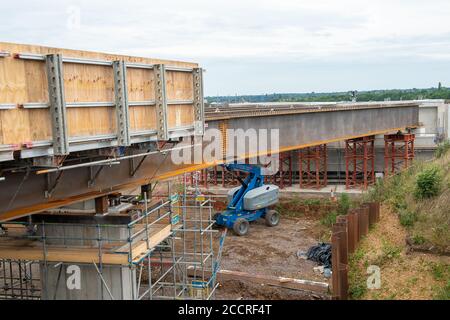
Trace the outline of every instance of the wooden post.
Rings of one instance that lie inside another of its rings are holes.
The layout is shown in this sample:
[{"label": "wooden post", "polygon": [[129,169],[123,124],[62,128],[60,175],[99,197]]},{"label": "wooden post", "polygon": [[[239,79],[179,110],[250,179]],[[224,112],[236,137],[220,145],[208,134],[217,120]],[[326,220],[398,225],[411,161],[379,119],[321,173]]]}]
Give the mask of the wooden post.
[{"label": "wooden post", "polygon": [[109,205],[108,200],[108,196],[103,196],[95,198],[95,208],[96,214],[100,214],[102,215],[108,212]]}]

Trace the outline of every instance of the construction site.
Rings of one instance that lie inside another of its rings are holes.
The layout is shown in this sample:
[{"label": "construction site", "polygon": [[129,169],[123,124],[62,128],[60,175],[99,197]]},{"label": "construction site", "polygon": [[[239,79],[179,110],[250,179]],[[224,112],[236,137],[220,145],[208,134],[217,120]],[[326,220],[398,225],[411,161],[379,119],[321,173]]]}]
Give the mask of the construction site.
[{"label": "construction site", "polygon": [[[220,105],[205,104],[202,64],[0,42],[0,300],[147,300],[296,299],[315,300],[348,299],[349,293],[350,256],[385,216],[387,208],[380,200],[363,198],[376,184],[411,167],[417,161],[428,161],[433,158],[439,145],[450,138],[450,103],[441,99],[426,100],[318,103],[240,103]],[[314,261],[304,258],[309,249],[319,243],[330,243],[332,265],[329,274]],[[354,205],[328,224],[322,222],[330,213],[340,209],[346,196]]]}]

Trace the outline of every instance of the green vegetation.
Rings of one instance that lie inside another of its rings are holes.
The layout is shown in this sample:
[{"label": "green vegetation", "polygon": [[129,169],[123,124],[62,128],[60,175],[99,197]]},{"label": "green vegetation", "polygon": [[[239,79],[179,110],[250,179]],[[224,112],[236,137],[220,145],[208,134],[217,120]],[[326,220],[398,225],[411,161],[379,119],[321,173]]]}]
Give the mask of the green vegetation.
[{"label": "green vegetation", "polygon": [[446,140],[446,141],[438,145],[438,146],[435,153],[436,158],[440,158],[447,153],[450,149],[450,140]]},{"label": "green vegetation", "polygon": [[450,278],[443,287],[435,287],[434,290],[434,299],[437,300],[450,300]]},{"label": "green vegetation", "polygon": [[382,251],[381,255],[376,258],[372,263],[376,265],[381,266],[387,262],[392,260],[395,259],[399,258],[402,250],[402,248],[394,245],[390,243],[390,242],[383,239],[382,242],[382,246],[381,251]]},{"label": "green vegetation", "polygon": [[342,193],[339,197],[337,206],[337,210],[334,210],[326,214],[321,220],[321,224],[325,226],[330,227],[335,223],[336,223],[337,216],[342,215],[346,215],[351,207],[352,206],[352,202],[348,194],[344,193]]},{"label": "green vegetation", "polygon": [[434,279],[442,284],[434,287],[433,288],[434,295],[434,299],[439,300],[450,300],[450,265],[440,262],[435,263],[431,263],[431,273]]},{"label": "green vegetation", "polygon": [[[279,93],[256,95],[217,96],[215,97],[206,97],[208,103],[217,102],[217,103],[264,102],[328,102],[351,101],[351,94],[348,92],[338,92],[318,93],[313,92],[309,93]],[[437,88],[413,89],[376,90],[368,91],[362,91],[357,93],[357,100],[362,102],[371,101],[400,100],[435,99],[450,99],[450,88],[442,87],[443,86]]]},{"label": "green vegetation", "polygon": [[432,244],[437,250],[446,251],[450,243],[450,216],[449,212],[450,204],[450,150],[446,147],[442,147],[438,158],[430,162],[415,162],[413,166],[402,172],[378,182],[365,196],[365,201],[380,201],[385,203],[398,215],[401,225],[407,227],[410,235],[416,235],[412,242],[419,244]]},{"label": "green vegetation", "polygon": [[339,215],[336,211],[332,211],[328,213],[323,217],[321,218],[320,223],[325,226],[327,227],[331,227],[332,225],[336,223],[337,216]]},{"label": "green vegetation", "polygon": [[442,179],[442,175],[441,170],[437,165],[433,165],[427,168],[426,168],[420,172],[417,176],[415,192],[416,199],[424,199],[434,197],[438,195],[441,188]]},{"label": "green vegetation", "polygon": [[358,265],[363,264],[367,264],[362,261],[366,254],[366,253],[360,246],[349,258],[349,275],[348,273],[349,281],[349,296],[353,299],[359,299],[366,293],[367,289],[367,277],[364,273],[360,272]]},{"label": "green vegetation", "polygon": [[426,240],[425,239],[422,235],[416,234],[411,238],[413,243],[413,244],[417,245],[421,245],[425,243]]},{"label": "green vegetation", "polygon": [[417,220],[417,214],[414,212],[407,209],[401,209],[399,213],[400,224],[405,227],[412,227]]},{"label": "green vegetation", "polygon": [[351,200],[348,194],[344,193],[342,193],[339,198],[338,203],[338,207],[337,211],[339,215],[346,215],[348,212],[351,206]]}]

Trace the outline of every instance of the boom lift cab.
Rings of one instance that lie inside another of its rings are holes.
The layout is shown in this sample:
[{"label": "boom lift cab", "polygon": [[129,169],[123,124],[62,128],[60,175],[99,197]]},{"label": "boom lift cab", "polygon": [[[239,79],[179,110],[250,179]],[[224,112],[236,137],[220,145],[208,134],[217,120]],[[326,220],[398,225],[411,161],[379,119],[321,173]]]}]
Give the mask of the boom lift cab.
[{"label": "boom lift cab", "polygon": [[243,181],[239,176],[238,179],[242,186],[231,189],[228,194],[228,205],[225,211],[216,215],[216,224],[232,229],[237,235],[242,236],[247,234],[249,229],[249,222],[254,221],[260,218],[264,218],[268,226],[272,227],[277,226],[280,220],[280,216],[278,212],[274,210],[270,210],[269,207],[277,203],[279,198],[279,188],[275,185],[264,185],[264,178],[261,174],[261,167],[253,165],[241,164],[232,164],[224,165],[224,170],[234,171],[247,172],[248,176]]}]

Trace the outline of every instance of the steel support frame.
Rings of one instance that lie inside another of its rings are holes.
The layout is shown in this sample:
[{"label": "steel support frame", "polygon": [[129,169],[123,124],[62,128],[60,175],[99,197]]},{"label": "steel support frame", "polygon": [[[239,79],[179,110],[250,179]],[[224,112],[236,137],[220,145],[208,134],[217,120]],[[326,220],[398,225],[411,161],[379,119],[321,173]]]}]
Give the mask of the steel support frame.
[{"label": "steel support frame", "polygon": [[200,177],[199,184],[206,188],[210,185],[218,185],[218,168],[219,167],[215,166],[213,167],[204,169],[199,172],[201,172]]},{"label": "steel support frame", "polygon": [[169,139],[168,134],[168,123],[167,114],[168,112],[167,107],[166,84],[166,73],[164,64],[158,64],[154,65],[155,91],[156,120],[157,128],[157,139],[161,141],[165,141]]},{"label": "steel support frame", "polygon": [[363,137],[346,140],[345,152],[346,172],[346,189],[362,187],[364,189],[375,182],[375,148],[374,146],[375,136],[367,136]]},{"label": "steel support frame", "polygon": [[299,176],[299,188],[315,188],[319,189],[327,186],[327,145],[325,144],[312,147],[308,147],[303,149],[298,150]]},{"label": "steel support frame", "polygon": [[50,54],[46,56],[46,63],[48,82],[48,86],[51,118],[52,122],[52,131],[54,155],[57,156],[65,155],[69,154],[69,145],[67,129],[66,110],[66,106],[64,90],[63,69],[62,54]]},{"label": "steel support frame", "polygon": [[415,155],[414,147],[415,139],[415,134],[405,134],[397,133],[399,134],[384,135],[385,145],[385,152],[384,156],[385,166],[385,176],[389,175],[394,174],[400,170],[408,168],[412,163],[414,159]]},{"label": "steel support frame", "polygon": [[126,65],[124,61],[114,61],[113,64],[115,91],[115,105],[116,109],[117,131],[117,137],[119,146],[127,146],[131,145],[130,130],[129,111],[127,87],[127,78]]},{"label": "steel support frame", "polygon": [[290,151],[279,154],[279,171],[272,178],[272,182],[278,185],[282,190],[286,186],[293,186],[293,153]]}]

